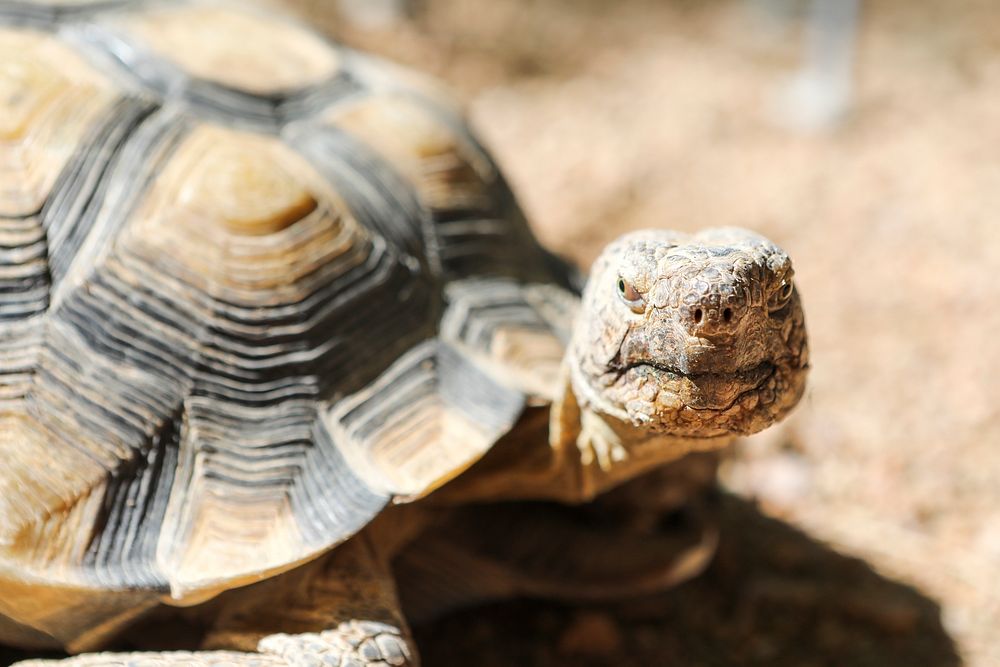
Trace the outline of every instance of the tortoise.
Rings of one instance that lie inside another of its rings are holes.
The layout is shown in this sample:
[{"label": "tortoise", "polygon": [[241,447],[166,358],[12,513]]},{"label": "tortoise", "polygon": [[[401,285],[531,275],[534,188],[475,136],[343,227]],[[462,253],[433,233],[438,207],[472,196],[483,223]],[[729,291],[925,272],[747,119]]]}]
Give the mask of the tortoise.
[{"label": "tortoise", "polygon": [[[418,662],[390,569],[391,557],[439,515],[497,566],[465,573],[441,569],[481,597],[515,589],[543,594],[614,594],[616,579],[648,545],[638,582],[665,584],[698,571],[712,545],[706,526],[671,557],[650,533],[592,567],[586,557],[597,542],[559,509],[594,500],[630,514],[687,473],[677,466],[782,419],[802,396],[808,360],[803,314],[788,254],[762,236],[741,229],[633,231],[607,246],[585,281],[537,242],[497,166],[464,122],[461,109],[432,80],[319,37],[295,21],[235,4],[111,0],[13,1],[0,4],[0,527],[0,643],[32,649],[99,650],[160,609],[185,608],[204,625],[190,652],[90,653],[67,659],[70,664],[398,665]],[[531,561],[530,531],[561,535],[562,573]],[[449,606],[461,600],[424,586],[418,607]],[[545,510],[509,514],[515,500],[547,502]],[[448,514],[493,503],[495,513]]]}]

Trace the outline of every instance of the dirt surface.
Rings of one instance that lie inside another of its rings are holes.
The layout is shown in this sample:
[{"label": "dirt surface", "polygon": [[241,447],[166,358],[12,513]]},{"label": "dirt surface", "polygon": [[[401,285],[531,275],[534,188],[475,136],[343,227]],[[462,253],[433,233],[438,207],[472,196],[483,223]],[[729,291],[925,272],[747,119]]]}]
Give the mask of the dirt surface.
[{"label": "dirt surface", "polygon": [[572,607],[525,601],[493,605],[470,612],[461,612],[416,630],[426,665],[476,665],[480,667],[508,667],[514,665],[579,665],[583,666],[638,665],[817,667],[821,666],[884,667],[891,664],[912,667],[951,667],[959,664],[953,641],[942,628],[938,606],[915,589],[876,574],[866,562],[843,556],[783,522],[765,517],[750,502],[731,497],[724,502],[723,536],[716,559],[704,575],[668,593],[599,606]]},{"label": "dirt surface", "polygon": [[[1000,207],[1000,16],[990,2],[917,3],[891,0],[866,5],[857,44],[856,93],[851,115],[837,130],[799,134],[775,121],[778,96],[800,64],[803,33],[788,1],[712,2],[633,0],[422,0],[413,4],[411,19],[377,30],[350,25],[321,0],[288,0],[292,6],[349,43],[375,50],[445,78],[468,103],[472,120],[505,169],[541,238],[554,249],[586,265],[606,242],[621,231],[650,225],[692,229],[721,225],[751,226],[774,238],[793,255],[810,325],[813,367],[808,397],[787,424],[743,443],[722,476],[734,494],[758,501],[761,511],[803,531],[763,519],[748,504],[737,501],[722,556],[706,577],[658,599],[583,611],[523,602],[496,606],[419,629],[428,664],[947,665],[952,637],[968,666],[1000,665],[1000,344],[1000,234],[996,217]],[[807,554],[796,566],[775,565],[785,540]],[[943,626],[935,625],[932,600],[940,604]],[[815,542],[864,560],[851,562]]]},{"label": "dirt surface", "polygon": [[808,396],[786,424],[742,443],[721,475],[729,490],[719,557],[704,576],[664,595],[582,608],[523,601],[488,606],[416,628],[428,667],[455,665],[706,665],[989,667],[1000,664],[1000,285],[1000,14],[989,0],[932,3],[886,0],[866,5],[857,46],[856,93],[851,116],[834,131],[801,135],[776,122],[775,101],[800,63],[802,31],[790,0],[724,1],[656,0],[413,0],[411,18],[386,28],[364,29],[337,16],[332,0],[270,0],[290,7],[346,41],[441,76],[467,101],[473,122],[504,168],[538,233],[550,247],[586,265],[615,234],[638,227],[750,226],[777,240],[793,255],[810,326],[813,368]]}]

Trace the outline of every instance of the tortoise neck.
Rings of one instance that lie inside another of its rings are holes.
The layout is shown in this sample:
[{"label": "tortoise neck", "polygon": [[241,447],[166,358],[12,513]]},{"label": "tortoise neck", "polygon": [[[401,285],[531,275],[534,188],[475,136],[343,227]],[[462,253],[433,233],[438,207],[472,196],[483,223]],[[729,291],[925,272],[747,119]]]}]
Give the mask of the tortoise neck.
[{"label": "tortoise neck", "polygon": [[496,443],[486,455],[469,470],[432,495],[434,501],[449,505],[477,501],[516,500],[550,500],[567,503],[585,502],[648,470],[676,460],[691,452],[721,449],[733,439],[729,436],[714,438],[692,438],[648,431],[581,405],[566,372],[563,379],[550,407],[536,406],[527,408],[514,428]]},{"label": "tortoise neck", "polygon": [[692,452],[720,450],[732,442],[733,436],[698,438],[648,430],[595,410],[578,399],[567,376],[561,395],[552,405],[549,428],[549,443],[553,461],[554,499],[572,502],[585,502],[651,469],[673,462]]}]

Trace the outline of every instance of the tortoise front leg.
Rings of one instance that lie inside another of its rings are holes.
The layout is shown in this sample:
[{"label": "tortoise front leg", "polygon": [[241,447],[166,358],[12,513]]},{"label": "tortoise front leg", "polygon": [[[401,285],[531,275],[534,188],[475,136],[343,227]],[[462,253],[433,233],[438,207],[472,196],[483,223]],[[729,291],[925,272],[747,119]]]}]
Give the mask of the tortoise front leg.
[{"label": "tortoise front leg", "polygon": [[325,665],[340,667],[414,667],[419,664],[409,629],[399,609],[394,582],[386,564],[367,532],[362,532],[326,556],[283,575],[224,594],[207,605],[203,613],[209,628],[201,644],[204,651],[113,653],[86,654],[60,661],[33,661],[18,663],[18,667],[158,667],[189,665],[196,667],[231,665],[235,667],[298,667]]}]

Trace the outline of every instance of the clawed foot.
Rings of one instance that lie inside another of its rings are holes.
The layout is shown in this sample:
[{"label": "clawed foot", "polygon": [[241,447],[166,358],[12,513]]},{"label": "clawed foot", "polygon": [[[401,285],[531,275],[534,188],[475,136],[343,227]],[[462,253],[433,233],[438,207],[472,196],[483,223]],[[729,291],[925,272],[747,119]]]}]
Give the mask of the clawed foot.
[{"label": "clawed foot", "polygon": [[62,660],[33,660],[15,663],[14,667],[247,667],[283,667],[289,663],[276,656],[262,655],[228,651],[213,651],[199,652],[173,651],[160,653],[152,652],[130,653],[100,653],[84,654]]},{"label": "clawed foot", "polygon": [[414,667],[416,662],[405,639],[397,628],[387,624],[368,621],[351,621],[340,624],[335,630],[295,635],[278,634],[265,637],[257,647],[261,653],[281,656],[290,667],[310,667],[317,665],[340,667]]},{"label": "clawed foot", "polygon": [[336,629],[317,633],[269,635],[258,643],[258,653],[245,653],[229,651],[113,653],[86,654],[59,661],[47,660],[35,660],[19,663],[14,667],[417,667],[417,661],[403,633],[392,625],[369,621],[348,621],[340,624]]}]

